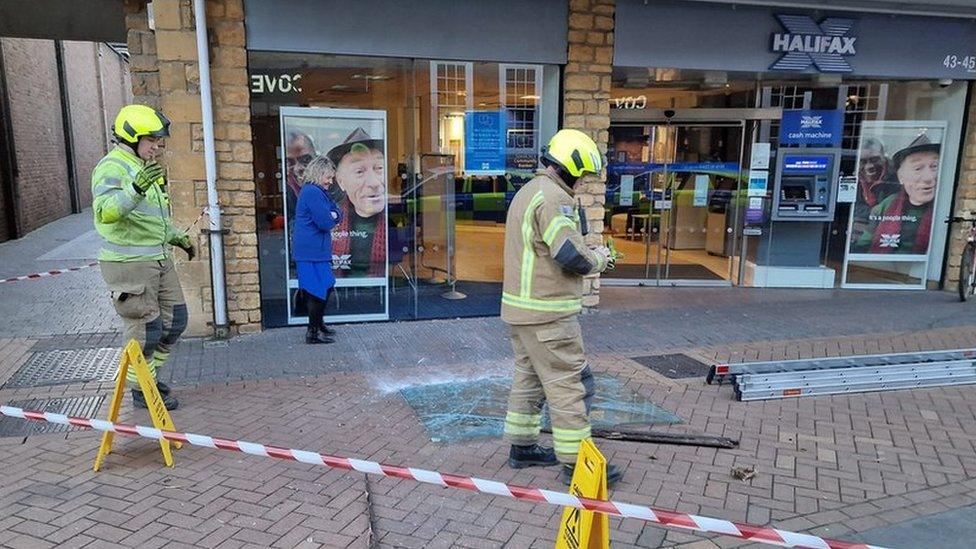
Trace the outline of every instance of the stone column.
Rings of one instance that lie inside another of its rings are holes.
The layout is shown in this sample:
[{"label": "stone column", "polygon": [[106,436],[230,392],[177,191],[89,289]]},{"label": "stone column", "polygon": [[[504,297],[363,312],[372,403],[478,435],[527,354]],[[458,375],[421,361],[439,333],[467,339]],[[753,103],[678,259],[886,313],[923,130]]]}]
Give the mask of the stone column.
[{"label": "stone column", "polygon": [[[578,129],[590,135],[596,142],[602,153],[606,154],[609,136],[611,77],[613,55],[615,0],[569,0],[568,61],[564,74],[564,112],[563,127]],[[586,240],[593,245],[602,244],[605,212],[606,170],[599,177],[593,176],[587,178],[581,185],[577,196],[585,210],[590,232]],[[595,307],[599,302],[599,276],[585,278],[584,303],[585,307]]]},{"label": "stone column", "polygon": [[[243,8],[242,0],[211,0],[206,3],[215,125],[215,146],[217,157],[217,184],[224,226],[229,232],[224,238],[228,313],[232,332],[251,332],[260,330],[261,320],[252,154]],[[193,9],[191,0],[154,0],[155,31],[149,31],[144,5],[136,0],[126,0],[130,52],[133,57],[133,90],[137,101],[160,107],[172,122],[164,159],[168,173],[174,225],[182,229],[194,222],[207,203],[199,74]],[[190,230],[199,250],[196,260],[188,262],[180,251],[176,252],[178,268],[190,315],[189,333],[200,336],[209,332],[208,323],[212,322],[212,292],[209,259],[209,237],[201,231],[209,226],[205,218]]]},{"label": "stone column", "polygon": [[[963,137],[964,143],[959,172],[957,176],[958,185],[956,190],[954,208],[951,216],[976,217],[976,95],[970,93],[969,112],[966,126],[967,130]],[[946,261],[945,289],[955,291],[959,278],[959,270],[962,251],[967,241],[968,231],[968,224],[952,224],[948,235],[949,245]],[[934,219],[933,223],[937,225],[943,220]],[[939,184],[952,184],[948,180]]]},{"label": "stone column", "polygon": [[[160,91],[159,86],[159,73],[156,52],[156,41],[155,34],[150,30],[144,2],[139,0],[124,0],[124,11],[126,15],[127,45],[130,56],[129,65],[134,101],[158,108]],[[113,120],[116,113],[110,113],[109,117]]]}]

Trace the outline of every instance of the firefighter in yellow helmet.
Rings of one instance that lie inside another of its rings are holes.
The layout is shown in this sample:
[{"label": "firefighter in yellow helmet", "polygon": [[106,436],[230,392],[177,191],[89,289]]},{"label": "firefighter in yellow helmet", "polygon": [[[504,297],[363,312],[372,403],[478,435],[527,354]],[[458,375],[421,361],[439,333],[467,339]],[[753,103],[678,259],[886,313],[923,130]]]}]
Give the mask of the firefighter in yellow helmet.
[{"label": "firefighter in yellow helmet", "polygon": [[[127,105],[120,110],[113,127],[116,145],[95,167],[92,174],[92,188],[94,225],[102,240],[99,258],[101,273],[110,291],[114,306],[123,323],[125,341],[138,340],[154,377],[163,365],[187,324],[188,316],[185,301],[173,263],[171,246],[181,247],[192,261],[196,251],[188,235],[172,226],[164,168],[154,160],[169,134],[169,120],[159,111],[145,105]],[[156,382],[168,410],[176,409],[179,403],[165,383]],[[140,389],[132,388],[132,396],[135,407],[147,408],[146,399]],[[136,382],[135,373],[130,369],[129,382]]]},{"label": "firefighter in yellow helmet", "polygon": [[[504,429],[506,440],[511,443],[509,465],[514,468],[562,464],[561,480],[569,485],[581,441],[591,436],[588,414],[594,391],[593,375],[586,361],[577,317],[582,308],[583,276],[601,272],[614,262],[607,247],[588,247],[584,240],[585,219],[574,196],[574,187],[584,174],[599,174],[602,168],[602,156],[591,138],[577,130],[563,129],[553,136],[542,159],[545,168],[517,192],[507,213],[504,255],[504,278],[501,317],[509,326],[515,361],[515,368]],[[542,406],[548,401],[555,449],[538,446]],[[614,466],[608,466],[608,484],[620,479],[623,473]]]}]

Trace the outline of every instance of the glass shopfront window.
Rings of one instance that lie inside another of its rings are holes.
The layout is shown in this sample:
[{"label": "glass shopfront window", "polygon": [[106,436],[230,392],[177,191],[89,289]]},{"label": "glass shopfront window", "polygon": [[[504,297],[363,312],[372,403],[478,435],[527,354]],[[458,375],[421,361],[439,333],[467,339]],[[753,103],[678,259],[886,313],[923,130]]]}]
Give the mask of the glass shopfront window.
[{"label": "glass shopfront window", "polygon": [[[606,227],[624,258],[608,276],[607,283],[670,284],[734,284],[765,287],[925,288],[937,285],[942,275],[948,217],[952,199],[965,110],[967,82],[947,80],[893,80],[840,76],[617,67],[613,70]],[[811,187],[812,197],[797,182],[806,177],[813,182],[813,163],[792,174],[788,168],[780,175],[783,186],[775,187],[778,166],[796,155],[809,156],[825,147],[836,157],[837,175],[827,178],[832,214],[820,216],[814,209],[819,187]],[[833,122],[838,124],[834,143],[798,142],[792,123],[810,127]],[[807,200],[812,219],[792,219],[783,211]]]},{"label": "glass shopfront window", "polygon": [[[538,166],[540,146],[557,130],[559,67],[548,65],[406,59],[251,51],[249,57],[255,176],[258,190],[257,206],[263,316],[267,327],[306,322],[304,300],[297,288],[296,266],[290,250],[297,196],[310,177],[317,177],[343,213],[343,223],[332,229],[333,269],[338,282],[325,314],[334,321],[454,317],[498,314],[502,282],[504,223],[508,206],[516,190],[531,178]],[[371,154],[376,162],[367,176],[350,177],[350,153]]]}]

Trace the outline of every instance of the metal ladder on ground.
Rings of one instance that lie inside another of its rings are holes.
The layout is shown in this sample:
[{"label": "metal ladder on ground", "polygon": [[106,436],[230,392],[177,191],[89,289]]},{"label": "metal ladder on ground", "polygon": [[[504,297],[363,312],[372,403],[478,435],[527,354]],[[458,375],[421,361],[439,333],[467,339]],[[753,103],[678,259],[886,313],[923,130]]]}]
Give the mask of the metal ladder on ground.
[{"label": "metal ladder on ground", "polygon": [[837,357],[713,365],[707,379],[710,384],[717,379],[720,383],[731,377],[737,400],[744,401],[915,388],[976,383],[976,349],[951,350]]}]

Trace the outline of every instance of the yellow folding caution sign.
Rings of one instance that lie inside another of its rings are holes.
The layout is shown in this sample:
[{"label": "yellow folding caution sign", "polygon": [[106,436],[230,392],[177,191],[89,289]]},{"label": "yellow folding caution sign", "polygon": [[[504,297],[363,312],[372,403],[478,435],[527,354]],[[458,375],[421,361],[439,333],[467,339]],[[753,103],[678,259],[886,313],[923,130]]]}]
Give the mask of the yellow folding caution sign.
[{"label": "yellow folding caution sign", "polygon": [[[562,516],[559,532],[555,545],[556,549],[602,549],[609,548],[609,527],[607,515],[579,509],[567,506]],[[581,442],[577,462],[570,487],[570,493],[577,496],[606,501],[608,496],[606,473],[607,461],[589,438]]]},{"label": "yellow folding caution sign", "polygon": [[[175,427],[157,387],[155,380],[144,357],[139,343],[132,339],[126,346],[123,351],[117,376],[115,389],[109,410],[108,421],[117,422],[125,389],[127,373],[130,367],[135,369],[139,385],[146,399],[153,426],[158,429],[173,431]],[[93,469],[98,472],[105,458],[111,451],[114,433],[106,431],[103,435]],[[165,464],[172,467],[173,461],[170,445],[170,441],[160,438],[159,441]],[[172,442],[176,449],[180,448],[181,444],[177,442]]]}]

